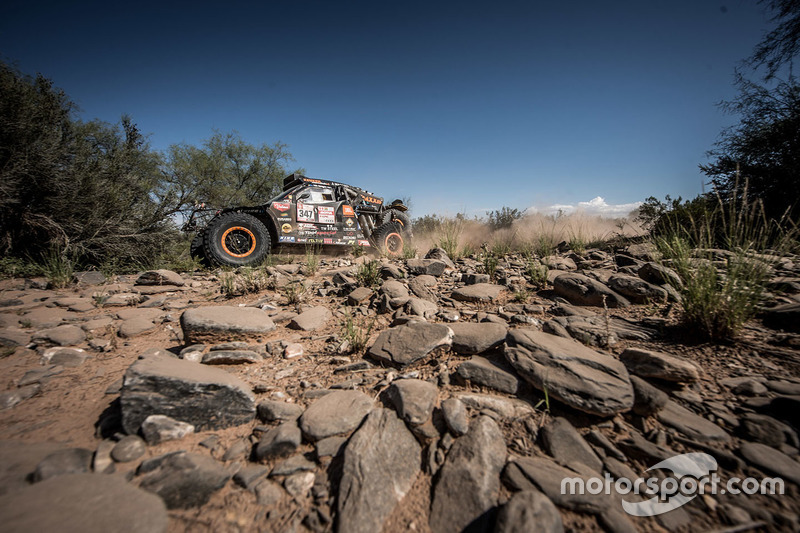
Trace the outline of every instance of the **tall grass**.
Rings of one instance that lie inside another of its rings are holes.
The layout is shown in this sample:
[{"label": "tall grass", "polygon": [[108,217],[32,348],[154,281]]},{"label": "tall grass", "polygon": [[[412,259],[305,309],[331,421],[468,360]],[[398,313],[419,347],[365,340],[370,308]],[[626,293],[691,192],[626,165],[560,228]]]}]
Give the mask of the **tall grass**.
[{"label": "tall grass", "polygon": [[443,249],[452,260],[457,260],[460,256],[460,239],[464,224],[463,218],[449,218],[443,220],[438,231],[438,246]]},{"label": "tall grass", "polygon": [[665,225],[667,229],[654,241],[663,256],[662,262],[676,271],[684,284],[681,289],[683,320],[687,328],[706,339],[717,340],[734,338],[740,331],[745,322],[755,314],[764,294],[766,285],[777,257],[797,246],[798,230],[787,219],[771,220],[765,216],[763,205],[758,201],[749,201],[746,190],[726,202],[718,197],[716,203],[708,202],[698,215],[690,214],[686,223],[686,213],[681,224],[677,215]]}]

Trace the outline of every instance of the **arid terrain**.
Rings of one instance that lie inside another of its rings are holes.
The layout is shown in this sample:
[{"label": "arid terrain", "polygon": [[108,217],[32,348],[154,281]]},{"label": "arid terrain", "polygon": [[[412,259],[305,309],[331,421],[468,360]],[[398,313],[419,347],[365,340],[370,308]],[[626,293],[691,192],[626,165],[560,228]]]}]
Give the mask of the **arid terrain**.
[{"label": "arid terrain", "polygon": [[[4,531],[59,530],[68,531],[485,531],[800,531],[800,319],[800,257],[783,257],[774,267],[764,310],[747,324],[735,342],[700,342],[680,325],[679,292],[667,283],[674,274],[655,261],[648,246],[636,244],[614,250],[590,249],[579,255],[568,250],[544,259],[547,280],[532,280],[521,255],[499,257],[492,277],[476,254],[453,262],[438,248],[421,260],[323,255],[311,268],[302,256],[252,272],[152,272],[108,279],[97,271],[76,275],[76,282],[63,289],[48,289],[44,279],[10,279],[0,282],[0,458],[0,522]],[[703,494],[666,513],[639,518],[625,512],[620,500],[636,503],[649,495],[561,494],[561,479],[666,477],[670,471],[647,469],[676,455],[705,452],[717,462],[712,470],[722,479],[782,477],[785,494]]]}]

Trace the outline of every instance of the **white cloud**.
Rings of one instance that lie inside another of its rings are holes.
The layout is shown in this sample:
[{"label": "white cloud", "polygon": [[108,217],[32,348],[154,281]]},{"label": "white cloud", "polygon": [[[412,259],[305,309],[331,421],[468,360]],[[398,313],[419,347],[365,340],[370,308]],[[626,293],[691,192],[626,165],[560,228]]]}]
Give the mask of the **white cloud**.
[{"label": "white cloud", "polygon": [[621,204],[610,204],[602,197],[598,196],[588,201],[582,201],[575,204],[558,204],[542,207],[532,207],[528,210],[535,213],[554,214],[560,213],[569,214],[579,212],[590,215],[596,215],[613,218],[626,216],[632,211],[640,206],[642,202],[637,202]]}]

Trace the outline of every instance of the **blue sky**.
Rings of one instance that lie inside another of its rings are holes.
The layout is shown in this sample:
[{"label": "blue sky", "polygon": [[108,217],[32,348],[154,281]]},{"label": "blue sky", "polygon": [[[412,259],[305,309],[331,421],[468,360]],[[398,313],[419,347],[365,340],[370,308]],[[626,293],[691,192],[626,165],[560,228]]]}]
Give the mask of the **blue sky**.
[{"label": "blue sky", "polygon": [[83,117],[116,122],[123,113],[130,114],[157,150],[175,143],[199,144],[215,130],[237,132],[253,144],[284,142],[310,177],[341,179],[389,198],[411,197],[413,215],[467,213],[471,215],[506,206],[517,208],[582,207],[590,211],[616,213],[649,196],[693,196],[702,191],[703,177],[697,167],[724,127],[736,121],[714,105],[735,95],[732,72],[769,28],[767,12],[755,1],[663,0],[543,2],[292,1],[230,2],[55,3],[9,1],[0,6],[0,54],[27,73],[42,72],[79,104]]}]

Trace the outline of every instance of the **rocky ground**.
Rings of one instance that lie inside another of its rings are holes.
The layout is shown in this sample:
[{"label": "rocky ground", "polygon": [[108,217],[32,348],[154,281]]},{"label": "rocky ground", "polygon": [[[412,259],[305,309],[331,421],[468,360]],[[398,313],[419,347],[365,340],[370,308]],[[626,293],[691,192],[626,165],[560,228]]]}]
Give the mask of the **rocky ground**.
[{"label": "rocky ground", "polygon": [[[537,291],[526,276],[525,262],[512,254],[500,260],[494,281],[482,272],[480,261],[467,258],[453,263],[438,249],[426,259],[382,261],[380,286],[360,287],[353,277],[368,257],[324,257],[313,276],[298,262],[268,267],[270,288],[230,298],[220,293],[224,281],[214,275],[157,271],[107,280],[100,273],[83,273],[66,289],[48,290],[44,280],[6,280],[0,283],[0,389],[0,522],[6,531],[390,531],[604,531],[800,530],[800,445],[796,428],[800,427],[800,259],[784,258],[775,268],[768,309],[748,324],[736,344],[695,343],[678,325],[677,292],[665,282],[675,275],[652,261],[646,246],[634,245],[616,253],[592,250],[580,256],[568,252],[549,258],[548,285]],[[720,478],[782,476],[785,495],[701,495],[669,513],[639,518],[624,513],[620,500],[637,501],[635,495],[563,495],[559,489],[563,477],[636,478],[670,473],[646,470],[662,460],[687,452],[707,452],[716,459]],[[297,294],[295,279],[307,286],[298,304],[286,301]],[[366,337],[365,349],[352,352],[360,333]]]}]

